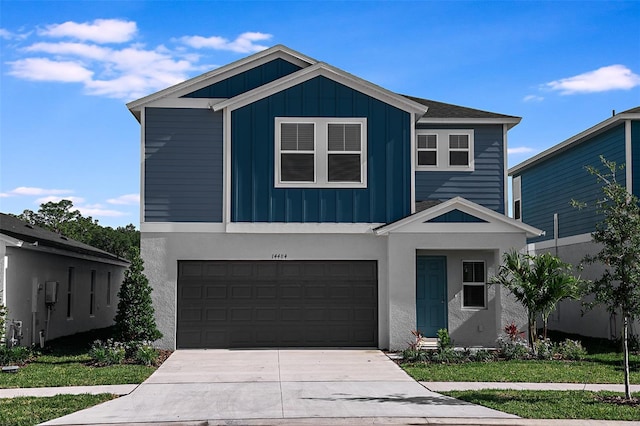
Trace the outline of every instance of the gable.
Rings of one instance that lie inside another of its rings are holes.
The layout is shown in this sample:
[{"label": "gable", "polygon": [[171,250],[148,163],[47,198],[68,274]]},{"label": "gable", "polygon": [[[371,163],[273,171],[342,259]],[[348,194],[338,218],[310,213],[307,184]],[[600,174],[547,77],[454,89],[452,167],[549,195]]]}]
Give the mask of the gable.
[{"label": "gable", "polygon": [[302,69],[302,67],[281,58],[277,58],[271,61],[235,75],[210,85],[194,91],[183,96],[186,98],[230,98],[256,88]]},{"label": "gable", "polygon": [[424,223],[430,222],[433,223],[486,223],[487,221],[470,214],[457,209],[455,209],[448,212],[426,221]]}]

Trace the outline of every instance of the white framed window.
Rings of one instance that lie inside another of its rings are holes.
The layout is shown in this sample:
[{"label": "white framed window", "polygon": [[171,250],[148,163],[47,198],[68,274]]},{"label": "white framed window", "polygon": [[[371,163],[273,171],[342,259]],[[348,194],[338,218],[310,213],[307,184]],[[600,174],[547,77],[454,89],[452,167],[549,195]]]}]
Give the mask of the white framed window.
[{"label": "white framed window", "polygon": [[482,309],[486,308],[486,270],[484,261],[462,261],[462,285],[463,289],[462,306],[463,308],[472,309]]},{"label": "white framed window", "polygon": [[514,201],[513,206],[513,218],[516,220],[522,221],[522,212],[521,189],[521,176],[515,176],[512,181],[512,192]]},{"label": "white framed window", "polygon": [[456,167],[468,167],[470,163],[470,158],[469,154],[470,146],[468,134],[449,134],[449,166]]},{"label": "white framed window", "polygon": [[366,187],[366,163],[367,133],[366,118],[302,118],[276,117],[275,122],[275,187],[291,187],[362,188]]},{"label": "white framed window", "polygon": [[475,166],[474,161],[474,129],[416,129],[416,170],[443,171],[473,171]]},{"label": "white framed window", "polygon": [[438,134],[417,134],[417,165],[419,166],[432,167],[430,166],[438,167],[438,151],[437,147],[438,143]]}]

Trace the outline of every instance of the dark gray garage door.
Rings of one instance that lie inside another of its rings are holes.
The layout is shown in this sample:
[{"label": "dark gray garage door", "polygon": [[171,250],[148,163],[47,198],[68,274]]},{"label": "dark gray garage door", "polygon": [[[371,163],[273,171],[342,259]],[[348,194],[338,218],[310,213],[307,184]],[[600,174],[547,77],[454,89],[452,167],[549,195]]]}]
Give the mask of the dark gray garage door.
[{"label": "dark gray garage door", "polygon": [[377,261],[179,261],[178,292],[177,348],[299,347],[376,347],[378,342],[377,305]]}]

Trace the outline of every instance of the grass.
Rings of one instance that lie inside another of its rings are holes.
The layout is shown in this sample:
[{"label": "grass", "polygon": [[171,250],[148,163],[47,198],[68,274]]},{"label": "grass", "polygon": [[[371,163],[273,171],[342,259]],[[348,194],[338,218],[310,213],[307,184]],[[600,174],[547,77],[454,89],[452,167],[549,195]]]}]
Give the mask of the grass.
[{"label": "grass", "polygon": [[91,395],[85,394],[83,395],[59,395],[51,397],[22,397],[7,399],[0,399],[0,426],[31,426],[81,410],[115,398],[114,395],[107,394]]},{"label": "grass", "polygon": [[0,388],[45,387],[118,384],[141,383],[155,371],[155,367],[127,364],[102,367],[94,367],[86,364],[91,360],[88,354],[91,343],[97,339],[105,339],[111,336],[112,330],[109,328],[73,335],[50,341],[45,349],[24,367],[14,374],[0,374]]},{"label": "grass", "polygon": [[[623,395],[609,392],[569,391],[539,391],[507,390],[480,390],[478,391],[460,391],[442,392],[446,395],[469,402],[516,415],[524,418],[539,419],[583,419],[606,420],[640,420],[640,406],[620,405],[599,401],[599,397]],[[635,394],[637,398],[640,394]]]},{"label": "grass", "polygon": [[[581,341],[589,353],[583,361],[558,361],[520,360],[485,362],[474,362],[459,364],[428,364],[420,363],[401,365],[417,381],[489,382],[584,383],[623,384],[624,373],[622,367],[623,358],[622,353],[617,351],[616,345],[609,340],[550,332],[550,337],[555,341],[567,338]],[[632,355],[630,357],[630,380],[632,384],[640,384],[640,355]]]}]

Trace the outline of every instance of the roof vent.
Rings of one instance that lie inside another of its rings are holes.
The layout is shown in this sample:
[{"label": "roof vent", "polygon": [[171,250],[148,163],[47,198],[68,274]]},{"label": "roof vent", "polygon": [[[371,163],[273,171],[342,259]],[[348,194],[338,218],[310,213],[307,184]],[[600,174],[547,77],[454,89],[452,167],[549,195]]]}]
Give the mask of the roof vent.
[{"label": "roof vent", "polygon": [[25,224],[25,228],[26,227],[30,229],[34,229],[32,225],[30,224]]},{"label": "roof vent", "polygon": [[68,238],[64,236],[60,236],[60,238],[66,241],[68,240]]}]

